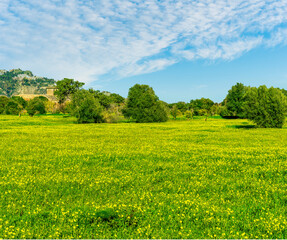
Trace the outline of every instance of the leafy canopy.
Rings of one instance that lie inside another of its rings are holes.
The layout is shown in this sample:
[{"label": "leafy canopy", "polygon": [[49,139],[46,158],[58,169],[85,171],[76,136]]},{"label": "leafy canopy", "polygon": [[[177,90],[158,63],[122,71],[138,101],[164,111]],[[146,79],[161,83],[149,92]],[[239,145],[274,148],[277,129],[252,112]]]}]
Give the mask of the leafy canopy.
[{"label": "leafy canopy", "polygon": [[208,112],[209,112],[211,108],[214,104],[215,103],[211,100],[207,98],[202,98],[200,99],[191,100],[190,103],[190,109],[192,109],[193,110],[195,115],[204,115]]},{"label": "leafy canopy", "polygon": [[103,122],[103,118],[102,113],[103,109],[98,100],[94,96],[94,94],[86,90],[82,89],[74,93],[72,97],[72,101],[70,106],[72,114],[73,115],[77,118],[77,122],[80,123],[98,123]]},{"label": "leafy canopy", "polygon": [[253,87],[248,88],[245,98],[246,98],[244,105],[244,109],[246,116],[260,127],[267,128],[282,128],[285,122],[287,111],[287,97],[283,94],[281,90],[272,87],[268,88],[264,85],[257,88]]},{"label": "leafy canopy", "polygon": [[18,102],[14,101],[13,99],[9,99],[8,103],[7,103],[5,111],[7,115],[18,115],[20,113],[21,109],[21,107]]},{"label": "leafy canopy", "polygon": [[9,101],[9,98],[5,96],[0,96],[0,114],[5,114],[6,107]]},{"label": "leafy canopy", "polygon": [[247,88],[241,83],[237,83],[236,85],[232,86],[233,87],[229,90],[225,100],[225,106],[226,108],[225,115],[234,116],[242,118],[244,117],[244,111],[243,107],[245,100],[245,96]]},{"label": "leafy canopy", "polygon": [[31,117],[35,115],[37,113],[41,114],[45,114],[46,112],[45,104],[43,100],[40,98],[37,97],[29,101],[27,106],[26,108],[27,112]]},{"label": "leafy canopy", "polygon": [[77,91],[84,85],[84,83],[77,81],[76,81],[73,79],[64,78],[63,80],[57,81],[56,85],[57,89],[54,94],[56,95],[58,99],[60,104],[64,103],[67,99],[68,98]]},{"label": "leafy canopy", "polygon": [[128,117],[133,119],[137,122],[163,122],[168,120],[167,110],[163,102],[159,100],[159,99],[155,94],[154,90],[150,86],[137,84],[129,89],[128,97],[126,106],[123,110],[124,117]]}]

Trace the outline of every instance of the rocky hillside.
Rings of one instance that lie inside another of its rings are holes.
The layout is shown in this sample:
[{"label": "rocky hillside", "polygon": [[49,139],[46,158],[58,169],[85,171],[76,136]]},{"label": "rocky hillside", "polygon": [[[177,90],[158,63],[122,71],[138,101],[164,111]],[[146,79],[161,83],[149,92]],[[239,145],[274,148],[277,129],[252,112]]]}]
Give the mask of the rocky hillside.
[{"label": "rocky hillside", "polygon": [[34,76],[31,71],[24,71],[20,69],[15,69],[8,71],[4,70],[0,70],[0,95],[4,95],[9,97],[13,95],[24,94],[46,94],[46,87],[53,86],[54,86],[56,82],[54,79],[50,79],[43,77]]}]

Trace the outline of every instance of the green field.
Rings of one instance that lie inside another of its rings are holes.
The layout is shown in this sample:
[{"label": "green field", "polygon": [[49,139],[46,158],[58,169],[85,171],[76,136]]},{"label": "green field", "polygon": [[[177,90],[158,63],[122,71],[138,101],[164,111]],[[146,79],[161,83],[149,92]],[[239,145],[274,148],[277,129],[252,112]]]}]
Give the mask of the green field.
[{"label": "green field", "polygon": [[51,116],[20,117],[0,116],[0,238],[287,238],[287,128],[279,129],[254,129],[247,120],[199,119],[187,121],[171,121],[166,123],[138,124],[133,123],[74,125],[75,119],[69,117]]}]

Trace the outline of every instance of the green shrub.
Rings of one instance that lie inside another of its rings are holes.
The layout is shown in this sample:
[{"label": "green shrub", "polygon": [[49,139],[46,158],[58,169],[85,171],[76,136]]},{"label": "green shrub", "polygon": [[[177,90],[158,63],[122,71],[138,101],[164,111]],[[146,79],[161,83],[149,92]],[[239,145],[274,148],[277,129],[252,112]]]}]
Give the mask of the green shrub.
[{"label": "green shrub", "polygon": [[34,116],[37,113],[41,114],[45,114],[46,113],[45,104],[40,98],[35,98],[29,101],[27,106],[26,108],[27,112],[30,116]]},{"label": "green shrub", "polygon": [[8,105],[9,99],[9,98],[5,96],[0,96],[0,114],[5,114],[6,108],[7,103]]},{"label": "green shrub", "polygon": [[20,104],[22,109],[25,109],[27,105],[27,101],[23,98],[20,96],[12,96],[11,99],[12,99]]},{"label": "green shrub", "polygon": [[189,110],[188,109],[185,113],[186,118],[189,119],[193,118],[193,112]]},{"label": "green shrub", "polygon": [[103,122],[103,118],[102,113],[103,109],[98,100],[94,97],[93,93],[88,92],[90,91],[85,90],[81,89],[83,90],[78,90],[72,97],[72,101],[70,106],[70,110],[72,114],[73,115],[77,118],[77,122],[80,123],[98,123]]},{"label": "green shrub", "polygon": [[8,103],[7,104],[5,109],[5,113],[8,115],[18,115],[21,111],[21,106],[17,103],[19,102],[14,101],[13,99],[9,99]]}]

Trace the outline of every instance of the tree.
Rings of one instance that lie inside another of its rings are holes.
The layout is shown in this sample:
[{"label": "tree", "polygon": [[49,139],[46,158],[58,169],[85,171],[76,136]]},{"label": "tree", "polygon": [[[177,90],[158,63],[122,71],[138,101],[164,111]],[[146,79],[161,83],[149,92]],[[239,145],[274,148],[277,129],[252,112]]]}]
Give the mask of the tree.
[{"label": "tree", "polygon": [[191,110],[187,110],[185,113],[186,118],[189,119],[193,118],[193,112]]},{"label": "tree", "polygon": [[185,103],[185,102],[179,101],[181,102],[177,102],[175,105],[177,106],[178,110],[182,111],[181,112],[181,113],[185,113],[186,110],[188,110],[188,104]]},{"label": "tree", "polygon": [[103,109],[98,100],[94,96],[94,94],[86,90],[82,89],[74,93],[72,97],[72,101],[70,107],[73,115],[77,118],[77,122],[80,123],[98,123],[103,122],[103,118],[102,113]]},{"label": "tree", "polygon": [[221,112],[222,106],[220,104],[216,103],[213,103],[215,104],[211,107],[210,112],[212,116],[217,115],[219,115]]},{"label": "tree", "polygon": [[53,114],[57,113],[57,110],[59,114],[59,112],[57,108],[57,103],[52,101],[46,101],[44,102],[46,111]]},{"label": "tree", "polygon": [[35,115],[37,113],[41,114],[45,114],[46,112],[45,105],[44,101],[43,101],[39,98],[33,98],[35,99],[31,99],[28,103],[27,107],[26,108],[27,112],[31,117]]},{"label": "tree", "polygon": [[121,96],[118,94],[106,92],[100,92],[99,90],[89,89],[89,92],[93,93],[95,98],[99,100],[100,104],[107,109],[113,104],[117,104],[119,105],[123,103],[124,103],[125,99]]},{"label": "tree", "polygon": [[14,101],[13,99],[9,99],[8,103],[7,104],[5,109],[5,113],[8,115],[17,115],[19,114],[21,110],[21,106],[17,103],[19,102]]},{"label": "tree", "polygon": [[287,90],[285,89],[280,89],[285,96],[287,97]]},{"label": "tree", "polygon": [[113,93],[110,95],[111,101],[112,103],[116,103],[119,104],[124,103],[125,99],[125,98],[119,95],[120,94]]},{"label": "tree", "polygon": [[64,103],[66,100],[68,98],[77,91],[85,84],[77,81],[75,81],[72,79],[64,78],[63,80],[57,81],[56,86],[57,89],[54,94],[56,95],[58,99],[60,104]]},{"label": "tree", "polygon": [[9,101],[9,98],[5,96],[0,96],[0,114],[5,114],[6,107]]},{"label": "tree", "polygon": [[206,112],[209,112],[214,103],[213,101],[207,98],[200,98],[202,99],[191,100],[190,103],[190,109],[193,109],[194,113],[194,115],[205,115]]},{"label": "tree", "polygon": [[126,106],[123,110],[124,117],[128,117],[133,119],[137,122],[163,122],[168,120],[168,112],[166,108],[164,103],[156,96],[154,91],[149,85],[143,85],[137,84],[129,89],[128,97]]},{"label": "tree", "polygon": [[12,96],[12,98],[10,99],[12,99],[18,103],[20,104],[22,109],[25,109],[27,105],[27,101],[23,98],[20,96]]},{"label": "tree", "polygon": [[260,127],[267,128],[282,128],[285,122],[287,111],[287,97],[283,94],[281,90],[272,87],[268,89],[264,84],[258,88],[253,87],[248,88],[245,98],[245,102],[243,108],[247,118],[251,120],[255,123]]},{"label": "tree", "polygon": [[176,104],[175,103],[170,111],[171,115],[173,116],[174,120],[178,117],[177,116],[181,115],[181,112],[178,108]]},{"label": "tree", "polygon": [[228,92],[228,94],[225,99],[224,104],[226,107],[225,115],[226,114],[236,117],[244,118],[244,111],[243,107],[245,100],[245,95],[247,87],[246,87],[241,83],[237,83],[236,85],[232,86],[232,87]]}]

